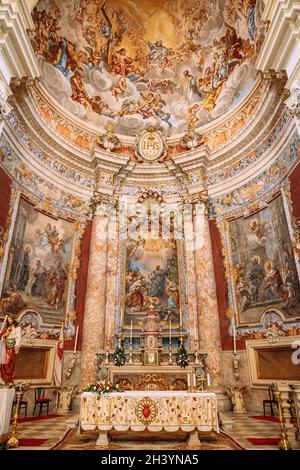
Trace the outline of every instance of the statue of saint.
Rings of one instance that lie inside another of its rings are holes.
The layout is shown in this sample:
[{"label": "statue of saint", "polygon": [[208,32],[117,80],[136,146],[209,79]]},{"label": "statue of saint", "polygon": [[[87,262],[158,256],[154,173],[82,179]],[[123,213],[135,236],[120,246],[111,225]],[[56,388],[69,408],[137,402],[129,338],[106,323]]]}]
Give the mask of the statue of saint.
[{"label": "statue of saint", "polygon": [[246,386],[235,386],[228,388],[230,397],[233,407],[233,412],[238,414],[242,414],[246,413],[246,411],[244,403],[244,398],[243,394],[247,388]]},{"label": "statue of saint", "polygon": [[64,387],[61,392],[60,395],[59,399],[58,410],[62,411],[66,411],[70,410],[71,405],[72,395],[74,390],[74,386],[70,386],[72,387]]},{"label": "statue of saint", "polygon": [[17,325],[16,321],[13,316],[8,316],[5,324],[1,332],[0,337],[0,374],[2,379],[6,385],[12,385],[14,382],[14,376],[15,355],[19,352],[21,340],[21,327]]}]

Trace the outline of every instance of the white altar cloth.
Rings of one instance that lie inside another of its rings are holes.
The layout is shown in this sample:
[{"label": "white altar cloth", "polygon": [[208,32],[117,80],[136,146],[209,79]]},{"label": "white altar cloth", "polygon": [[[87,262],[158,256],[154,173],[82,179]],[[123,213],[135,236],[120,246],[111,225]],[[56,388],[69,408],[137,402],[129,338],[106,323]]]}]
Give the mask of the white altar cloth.
[{"label": "white altar cloth", "polygon": [[216,394],[205,392],[189,393],[185,391],[129,391],[125,392],[114,392],[100,396],[90,392],[83,392],[81,399],[80,425],[83,430],[99,429],[106,432],[110,430],[125,431],[129,429],[133,431],[142,431],[146,429],[153,432],[165,431],[174,432],[181,430],[187,432],[199,431],[208,432],[213,430],[218,432],[217,401]]},{"label": "white altar cloth", "polygon": [[0,439],[1,441],[1,437],[7,435],[9,430],[10,421],[13,402],[15,393],[15,389],[13,388],[1,388],[0,391]]}]

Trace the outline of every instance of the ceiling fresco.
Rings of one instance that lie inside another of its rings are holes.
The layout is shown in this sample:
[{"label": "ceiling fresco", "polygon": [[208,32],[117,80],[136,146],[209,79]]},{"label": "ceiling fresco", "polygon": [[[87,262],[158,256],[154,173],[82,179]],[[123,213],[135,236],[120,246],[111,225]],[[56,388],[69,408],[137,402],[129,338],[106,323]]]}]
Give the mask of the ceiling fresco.
[{"label": "ceiling fresco", "polygon": [[43,83],[51,95],[71,114],[103,130],[108,123],[112,123],[119,134],[132,135],[150,126],[154,126],[170,134],[178,134],[212,121],[234,107],[250,89],[256,78],[253,64],[263,38],[261,20],[262,0],[90,0],[40,0],[32,13],[35,29],[31,38],[40,64]]}]

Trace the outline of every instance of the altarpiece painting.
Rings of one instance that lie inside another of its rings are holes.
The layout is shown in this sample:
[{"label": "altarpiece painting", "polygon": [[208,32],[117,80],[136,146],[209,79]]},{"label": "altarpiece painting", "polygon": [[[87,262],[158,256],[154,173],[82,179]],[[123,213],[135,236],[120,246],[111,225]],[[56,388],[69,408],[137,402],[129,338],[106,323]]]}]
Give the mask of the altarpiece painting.
[{"label": "altarpiece painting", "polygon": [[124,315],[124,325],[130,325],[131,321],[136,325],[143,320],[146,312],[152,308],[159,312],[161,320],[171,320],[174,326],[180,322],[180,286],[178,272],[178,249],[177,245],[179,242],[173,239],[166,240],[161,238],[157,239],[146,238],[138,241],[127,240],[126,247],[126,268],[124,285],[123,289]]},{"label": "altarpiece painting", "polygon": [[268,307],[279,309],[286,318],[298,316],[300,301],[300,288],[298,275],[292,249],[282,197],[277,197],[264,209],[245,219],[241,218],[230,222],[229,227],[231,246],[231,263],[234,274],[234,291],[239,317],[239,323],[259,322],[262,314]]},{"label": "altarpiece painting", "polygon": [[33,205],[21,198],[15,223],[0,303],[0,314],[18,313],[25,308],[32,309],[39,312],[43,316],[44,322],[57,324],[64,318],[66,303],[66,295],[68,287],[68,273],[73,234],[73,224],[63,219],[55,219],[35,209]]}]

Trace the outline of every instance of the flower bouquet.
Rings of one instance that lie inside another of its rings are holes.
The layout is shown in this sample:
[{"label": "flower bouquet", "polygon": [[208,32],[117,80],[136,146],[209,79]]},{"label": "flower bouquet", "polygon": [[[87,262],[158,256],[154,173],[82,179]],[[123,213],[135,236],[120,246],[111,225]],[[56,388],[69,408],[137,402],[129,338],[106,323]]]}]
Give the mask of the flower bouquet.
[{"label": "flower bouquet", "polygon": [[115,391],[118,392],[120,391],[118,384],[114,386],[111,382],[105,381],[101,381],[93,384],[89,384],[84,391],[85,392],[91,392],[96,394],[99,395],[107,394]]}]

